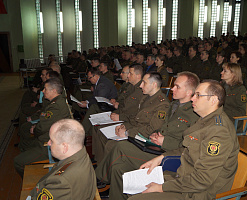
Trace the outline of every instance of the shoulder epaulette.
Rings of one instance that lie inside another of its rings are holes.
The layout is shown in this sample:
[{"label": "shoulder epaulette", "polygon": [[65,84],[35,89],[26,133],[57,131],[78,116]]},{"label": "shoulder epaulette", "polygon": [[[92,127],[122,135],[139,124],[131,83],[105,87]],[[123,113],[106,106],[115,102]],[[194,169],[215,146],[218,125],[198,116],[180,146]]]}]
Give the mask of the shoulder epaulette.
[{"label": "shoulder epaulette", "polygon": [[166,100],[164,99],[166,98],[162,97],[162,95],[159,95],[159,101],[162,102]]},{"label": "shoulder epaulette", "polygon": [[222,126],[222,122],[220,114],[219,116],[216,116],[215,119],[215,124],[221,126]]},{"label": "shoulder epaulette", "polygon": [[68,163],[65,165],[57,172],[56,173],[55,175],[62,175],[60,174],[64,173],[64,171],[74,162],[69,162],[71,163]]}]

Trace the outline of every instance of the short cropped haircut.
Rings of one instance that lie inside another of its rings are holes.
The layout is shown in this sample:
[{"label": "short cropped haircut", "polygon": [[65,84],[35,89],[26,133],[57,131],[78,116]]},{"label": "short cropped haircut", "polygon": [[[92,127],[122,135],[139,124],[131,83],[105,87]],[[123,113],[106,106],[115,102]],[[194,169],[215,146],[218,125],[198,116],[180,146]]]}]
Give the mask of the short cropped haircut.
[{"label": "short cropped haircut", "polygon": [[146,56],[151,58],[151,60],[155,61],[156,57],[152,54],[148,54],[150,55]]},{"label": "short cropped haircut", "polygon": [[225,51],[223,50],[217,53],[217,55],[218,55],[225,58],[226,56]]},{"label": "short cropped haircut", "polygon": [[182,49],[183,51],[182,47],[178,46],[175,47],[179,53],[182,53]]},{"label": "short cropped haircut", "polygon": [[232,80],[231,81],[230,85],[243,84],[242,75],[242,73],[240,65],[235,63],[230,63],[231,62],[227,63],[224,63],[222,67],[224,68],[222,69],[226,68],[230,70],[233,75],[234,75]]},{"label": "short cropped haircut", "polygon": [[209,51],[205,50],[201,51],[204,52],[208,55],[209,55]]},{"label": "short cropped haircut", "polygon": [[192,45],[188,48],[191,48],[195,51],[197,52],[197,47],[194,45]]},{"label": "short cropped haircut", "polygon": [[103,65],[107,67],[108,70],[109,68],[109,62],[103,61],[99,62],[105,64]]},{"label": "short cropped haircut", "polygon": [[143,77],[143,73],[144,74],[142,65],[138,64],[133,64],[129,66],[129,69],[133,68],[136,75],[141,75],[141,77]]},{"label": "short cropped haircut", "polygon": [[185,72],[181,72],[177,74],[177,77],[183,76],[187,77],[186,86],[186,88],[190,89],[191,91],[192,89],[192,96],[194,95],[196,87],[199,85],[200,81],[199,77],[194,73],[187,71],[183,71]]},{"label": "short cropped haircut", "polygon": [[45,74],[48,75],[49,73],[49,78],[59,78],[59,73],[56,71],[49,71]]},{"label": "short cropped haircut", "polygon": [[[203,80],[202,83],[208,83],[209,85],[206,90],[206,92],[208,95],[217,96],[219,101],[218,106],[219,107],[221,107],[225,102],[226,94],[225,90],[221,84],[217,81],[216,80],[206,79],[208,80]],[[210,99],[210,96],[208,96],[208,99]]]},{"label": "short cropped haircut", "polygon": [[44,84],[48,84],[50,86],[47,86],[51,89],[55,89],[56,90],[58,94],[62,94],[63,90],[63,87],[59,79],[57,78],[52,78],[47,80],[46,80]]},{"label": "short cropped haircut", "polygon": [[58,144],[65,142],[71,145],[72,146],[76,146],[78,145],[83,147],[84,146],[85,132],[83,127],[78,121],[71,119],[64,119],[57,121],[55,124],[57,125],[56,134],[54,135]]},{"label": "short cropped haircut", "polygon": [[152,71],[153,72],[148,72],[144,75],[149,75],[149,76],[148,80],[149,79],[151,83],[153,82],[156,82],[157,83],[157,87],[160,88],[162,84],[162,75],[161,77],[160,73]]},{"label": "short cropped haircut", "polygon": [[96,61],[100,63],[100,58],[98,57],[94,57],[90,60],[92,60]]},{"label": "short cropped haircut", "polygon": [[95,68],[91,68],[88,72],[89,74],[89,71],[92,75],[96,75],[100,76],[101,72],[97,69]]}]

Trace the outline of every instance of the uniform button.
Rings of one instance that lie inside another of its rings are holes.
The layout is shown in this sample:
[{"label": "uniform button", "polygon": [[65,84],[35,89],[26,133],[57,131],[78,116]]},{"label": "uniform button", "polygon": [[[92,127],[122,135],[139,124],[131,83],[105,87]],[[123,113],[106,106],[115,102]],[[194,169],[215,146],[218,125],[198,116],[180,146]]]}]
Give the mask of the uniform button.
[{"label": "uniform button", "polygon": [[163,133],[164,133],[163,129],[162,132]]},{"label": "uniform button", "polygon": [[138,119],[140,118],[135,118]]}]

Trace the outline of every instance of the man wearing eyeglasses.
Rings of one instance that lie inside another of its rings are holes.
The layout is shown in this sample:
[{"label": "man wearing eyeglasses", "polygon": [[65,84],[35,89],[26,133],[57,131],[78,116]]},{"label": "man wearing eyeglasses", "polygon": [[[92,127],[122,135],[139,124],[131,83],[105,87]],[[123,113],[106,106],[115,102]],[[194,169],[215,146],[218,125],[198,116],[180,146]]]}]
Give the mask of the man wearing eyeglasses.
[{"label": "man wearing eyeglasses", "polygon": [[92,69],[88,71],[88,80],[94,85],[92,89],[93,91],[93,96],[92,98],[87,100],[88,101],[81,101],[81,104],[78,104],[79,106],[83,108],[87,108],[91,106],[92,104],[96,104],[97,102],[95,98],[96,97],[104,97],[108,99],[113,99],[117,98],[117,90],[114,84],[108,79],[100,74],[100,73],[96,68],[92,68]]},{"label": "man wearing eyeglasses", "polygon": [[[154,144],[160,145],[162,149],[166,151],[170,151],[182,147],[183,137],[183,132],[188,128],[194,124],[199,118],[197,114],[193,112],[192,104],[190,100],[195,91],[195,90],[199,83],[199,79],[196,74],[189,72],[179,72],[177,78],[172,89],[173,93],[173,101],[169,110],[167,119],[159,130],[151,132],[149,137]],[[123,189],[122,184],[122,176],[118,175],[133,170],[138,169],[140,165],[151,159],[156,157],[156,155],[145,152],[136,147],[135,145],[127,141],[120,141],[110,152],[97,167],[96,172],[97,178],[103,182],[111,184],[112,191],[111,189],[109,195],[110,199],[119,199],[117,200],[127,199],[127,195],[122,193]],[[108,166],[110,162],[111,166]],[[109,141],[107,145],[108,147]],[[107,151],[109,150],[107,147]]]},{"label": "man wearing eyeglasses", "polygon": [[[182,148],[176,151],[182,151],[181,158],[181,166],[179,167],[175,176],[168,175],[165,171],[164,177],[165,182],[162,184],[151,183],[147,185],[147,189],[141,194],[133,196],[128,199],[133,200],[141,199],[144,200],[153,198],[166,200],[171,199],[214,199],[218,193],[221,193],[230,190],[236,173],[238,164],[237,161],[238,159],[239,145],[235,130],[231,121],[223,110],[223,106],[225,99],[225,92],[222,86],[217,81],[211,80],[206,80],[197,87],[195,94],[191,99],[194,110],[201,118],[191,127],[186,130]],[[164,156],[163,154],[141,165],[140,168],[149,168],[148,174],[152,171],[154,167],[159,166]],[[170,152],[170,154],[175,153],[176,152]]]}]

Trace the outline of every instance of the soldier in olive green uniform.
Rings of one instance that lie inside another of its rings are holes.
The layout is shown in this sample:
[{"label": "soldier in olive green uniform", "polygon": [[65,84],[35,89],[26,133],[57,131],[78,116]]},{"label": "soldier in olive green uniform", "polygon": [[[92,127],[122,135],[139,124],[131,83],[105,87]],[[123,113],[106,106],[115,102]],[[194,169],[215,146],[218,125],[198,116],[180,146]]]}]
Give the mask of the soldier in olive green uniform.
[{"label": "soldier in olive green uniform", "polygon": [[202,51],[200,57],[202,61],[201,62],[197,67],[195,72],[198,76],[201,79],[199,80],[208,79],[211,77],[209,77],[211,69],[211,64],[209,60],[208,61],[209,53],[206,51]]},{"label": "soldier in olive green uniform", "polygon": [[[242,78],[241,69],[239,65],[234,63],[227,63],[223,64],[223,70],[221,73],[221,78],[223,82],[223,85],[226,91],[226,98],[224,106],[224,110],[232,122],[234,123],[234,121],[233,117],[243,116],[246,115],[246,89],[244,85],[243,84]],[[237,132],[239,133],[243,132],[243,123],[241,120],[238,124],[238,128]]]},{"label": "soldier in olive green uniform", "polygon": [[[224,106],[224,110],[233,123],[234,123],[235,119],[234,121],[233,117],[244,116],[246,115],[246,89],[244,85],[240,84],[230,86],[226,84],[225,83],[224,87],[226,91],[226,98]],[[238,130],[237,132],[242,132],[243,130],[243,123],[240,123],[239,121]]]},{"label": "soldier in olive green uniform", "polygon": [[24,165],[30,163],[37,161],[44,160],[48,158],[47,147],[44,147],[44,143],[49,141],[49,130],[52,124],[61,119],[71,118],[70,111],[65,98],[61,95],[63,91],[63,87],[58,79],[48,79],[45,83],[44,95],[46,99],[50,100],[50,103],[40,115],[40,121],[35,125],[33,125],[29,122],[25,123],[21,128],[20,135],[21,139],[20,142],[19,147],[23,152],[17,156],[16,156],[14,160],[16,169],[18,173],[22,175],[24,169]]},{"label": "soldier in olive green uniform", "polygon": [[[50,140],[48,143],[50,146],[52,155],[60,161],[56,163],[50,172],[40,179],[35,188],[31,192],[31,196],[33,200],[44,199],[56,199],[63,200],[74,199],[76,200],[83,199],[93,200],[95,195],[96,189],[96,179],[93,167],[92,166],[91,161],[86,151],[84,144],[85,133],[82,126],[77,122],[73,120],[60,120],[50,128]],[[67,152],[63,147],[67,144]]]},{"label": "soldier in olive green uniform", "polygon": [[[112,117],[114,121],[128,121],[133,118],[134,118],[137,112],[138,112],[139,106],[141,100],[144,96],[140,87],[141,81],[139,81],[135,86],[131,85],[132,87],[130,88],[133,92],[125,99],[124,104],[122,107],[119,103],[119,109],[118,109],[112,113],[111,117]],[[92,148],[93,154],[96,155],[95,159],[99,159],[96,161],[100,162],[100,161],[103,157],[105,153],[104,152],[105,145],[108,141],[106,137],[101,133],[99,129],[103,127],[101,126],[96,126],[91,129],[92,135],[92,144],[93,142]]]},{"label": "soldier in olive green uniform", "polygon": [[[178,99],[177,101],[173,102],[171,107],[169,111],[169,117],[167,121],[163,125],[160,130],[150,136],[151,140],[157,144],[162,146],[162,150],[163,149],[167,151],[176,149],[181,147],[184,135],[184,130],[185,130],[195,123],[198,118],[198,115],[194,113],[191,104],[190,99],[196,87],[199,83],[198,77],[194,74],[186,72],[178,73],[178,77],[174,83],[173,94],[173,98]],[[97,167],[96,172],[97,178],[102,181],[111,184],[111,188],[113,187],[112,193],[110,190],[110,199],[125,199],[128,197],[124,194],[122,194],[122,177],[117,175],[129,171],[138,169],[140,165],[149,160],[156,157],[156,155],[144,152],[131,143],[127,141],[123,141],[118,143],[115,147],[104,159],[101,164]],[[158,139],[159,138],[163,138],[163,141]]]},{"label": "soldier in olive green uniform", "polygon": [[189,71],[195,73],[196,71],[197,66],[201,63],[200,59],[196,56],[197,50],[196,46],[193,46],[189,47],[188,55],[190,56],[186,58],[186,62],[184,64],[182,68],[183,71]]},{"label": "soldier in olive green uniform", "polygon": [[[140,87],[142,88],[144,94],[146,94],[142,99],[139,104],[137,114],[131,117],[124,121],[123,125],[116,127],[116,135],[119,135],[121,137],[125,137],[126,134],[133,137],[139,133],[145,137],[147,137],[156,130],[161,128],[162,125],[166,120],[169,109],[169,101],[165,95],[160,89],[161,81],[161,77],[159,73],[155,72],[150,72],[145,75],[142,83]],[[104,150],[107,142],[107,150],[111,149],[117,142],[112,140],[108,142],[107,138],[99,131],[97,133],[93,132],[93,146],[95,155],[95,159],[98,163],[104,158],[105,152]]]},{"label": "soldier in olive green uniform", "polygon": [[[237,170],[238,162],[239,145],[235,130],[233,125],[226,114],[224,113],[222,105],[224,102],[225,93],[223,88],[215,81],[201,83],[196,90],[196,93],[192,99],[193,103],[194,111],[198,113],[201,117],[194,125],[185,131],[186,135],[183,142],[184,149],[181,158],[181,165],[178,169],[175,177],[164,172],[165,183],[161,184],[152,183],[147,186],[146,194],[142,194],[133,196],[128,199],[132,200],[143,199],[141,200],[154,199],[160,200],[181,199],[187,200],[192,199],[199,199],[206,200],[215,198],[217,194],[230,190]],[[154,167],[158,165],[164,156],[162,155],[140,166],[140,168],[149,168],[150,173]]]}]

